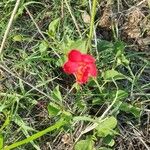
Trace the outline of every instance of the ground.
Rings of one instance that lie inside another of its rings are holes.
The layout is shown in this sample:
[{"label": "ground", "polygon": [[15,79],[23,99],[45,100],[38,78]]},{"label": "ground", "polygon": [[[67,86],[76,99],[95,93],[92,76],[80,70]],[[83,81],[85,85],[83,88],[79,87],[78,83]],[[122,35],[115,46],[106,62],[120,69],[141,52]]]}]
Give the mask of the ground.
[{"label": "ground", "polygon": [[[82,0],[39,0],[35,1],[27,0],[21,0],[14,16],[10,29],[0,53],[1,60],[0,65],[0,149],[6,150],[8,145],[9,149],[24,150],[32,150],[36,149],[47,150],[109,150],[113,149],[118,150],[150,150],[150,36],[150,4],[149,0],[113,0],[96,1],[96,7],[95,16],[91,10],[95,0],[91,1]],[[91,55],[96,59],[96,63],[98,74],[96,78],[92,78],[85,84],[80,85],[76,84],[74,75],[66,74],[63,69],[63,65],[67,59],[67,53],[72,49],[78,49],[83,53],[87,53]],[[8,24],[14,8],[16,5],[16,0],[3,0],[0,4],[0,43],[2,43],[5,34],[8,28]],[[18,141],[21,141],[28,138],[29,140],[19,145]],[[94,30],[92,27],[92,15],[93,16]],[[92,36],[90,38],[90,32],[93,29]]]}]

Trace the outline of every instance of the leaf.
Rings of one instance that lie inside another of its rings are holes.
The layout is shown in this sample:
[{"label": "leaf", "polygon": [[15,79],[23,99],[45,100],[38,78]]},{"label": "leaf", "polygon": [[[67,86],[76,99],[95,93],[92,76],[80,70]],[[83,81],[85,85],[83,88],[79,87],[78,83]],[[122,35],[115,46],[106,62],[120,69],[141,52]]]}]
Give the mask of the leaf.
[{"label": "leaf", "polygon": [[138,117],[136,118],[140,117],[141,109],[132,105],[125,102],[122,102],[119,108],[120,110],[131,113],[136,117]]},{"label": "leaf", "polygon": [[124,54],[125,45],[122,41],[118,41],[114,43],[114,51],[116,55],[116,57],[118,57],[122,55],[123,54]]},{"label": "leaf", "polygon": [[82,16],[83,22],[89,24],[91,19],[90,15],[85,11],[84,11],[81,16]]},{"label": "leaf", "polygon": [[21,42],[23,39],[22,35],[16,35],[13,37],[13,41],[16,42]]},{"label": "leaf", "polygon": [[54,38],[55,34],[56,34],[56,30],[59,24],[60,20],[60,18],[58,18],[54,20],[49,24],[48,30],[48,34],[49,36]]},{"label": "leaf", "polygon": [[117,58],[117,65],[123,64],[121,65],[128,66],[129,65],[129,61],[124,55],[123,53],[121,56]]},{"label": "leaf", "polygon": [[64,51],[65,54],[67,54],[70,50],[75,49],[79,50],[81,52],[86,54],[87,52],[86,46],[87,42],[87,40],[80,39],[76,41],[69,41],[69,43],[65,45],[69,45],[67,47],[65,46],[63,51]]},{"label": "leaf", "polygon": [[67,120],[67,125],[69,125],[70,119],[72,122],[72,114],[71,113],[67,111],[63,111],[61,117],[62,119],[63,117],[66,122]]},{"label": "leaf", "polygon": [[102,78],[103,76],[104,80],[112,80],[112,78],[115,80],[119,80],[124,79],[127,77],[121,73],[120,73],[117,71],[113,69],[110,70],[108,70],[102,73]]},{"label": "leaf", "polygon": [[93,118],[86,116],[77,116],[73,118],[73,121],[85,121],[96,122]]},{"label": "leaf", "polygon": [[114,43],[114,51],[116,55],[117,61],[117,65],[121,65],[120,64],[127,66],[129,65],[129,60],[125,57],[124,53],[125,45],[122,41],[116,41],[118,42]]},{"label": "leaf", "polygon": [[1,133],[0,135],[0,149],[3,149],[3,144],[4,140],[3,142],[3,137]]},{"label": "leaf", "polygon": [[51,94],[51,98],[52,97],[54,101],[59,102],[57,101],[62,102],[63,98],[62,100],[62,96],[61,93],[59,89],[59,85],[57,85],[54,89]]},{"label": "leaf", "polygon": [[103,138],[103,143],[111,147],[114,146],[115,142],[112,136],[109,135]]},{"label": "leaf", "polygon": [[90,138],[86,140],[81,140],[78,142],[77,143],[75,146],[75,150],[93,150],[94,148],[94,143],[92,139]]},{"label": "leaf", "polygon": [[58,67],[62,67],[67,60],[67,56],[65,55],[61,56],[57,61],[55,59],[56,64]]},{"label": "leaf", "polygon": [[[33,131],[38,132],[36,130],[31,127],[27,126],[27,125],[23,120],[17,113],[15,116],[14,115],[12,120],[20,127],[21,127],[22,132],[23,132],[26,137],[29,137],[30,135],[28,131]],[[33,145],[34,148],[35,146],[35,149],[40,150],[39,146],[32,141],[29,142]]]},{"label": "leaf", "polygon": [[102,51],[110,49],[112,52],[113,48],[113,44],[114,43],[103,40],[99,40],[97,44],[97,47],[99,51]]},{"label": "leaf", "polygon": [[51,102],[48,104],[47,110],[48,108],[48,112],[50,116],[56,116],[61,113],[61,110],[59,106]]},{"label": "leaf", "polygon": [[93,97],[92,104],[93,105],[103,105],[104,101],[103,99],[99,97],[95,97],[94,99]]},{"label": "leaf", "polygon": [[70,49],[77,49],[81,52],[86,54],[87,52],[86,45],[87,41],[85,40],[80,39],[76,41],[71,44]]},{"label": "leaf", "polygon": [[48,46],[47,42],[43,40],[40,44],[39,46],[39,50],[41,54],[46,54],[48,47]]},{"label": "leaf", "polygon": [[9,145],[5,147],[5,150],[7,149],[8,150],[13,149],[20,146],[28,143],[39,138],[44,135],[48,133],[49,132],[53,131],[57,129],[58,132],[58,129],[65,125],[67,123],[62,119],[58,120],[54,125],[47,127],[49,128],[43,129],[43,130],[36,133],[20,141],[16,142],[14,142],[14,143]]},{"label": "leaf", "polygon": [[[118,91],[118,95],[117,100],[123,100],[128,97],[128,93],[126,91],[122,90],[118,90],[117,93]],[[110,98],[113,99],[115,98],[116,94],[116,90],[111,92],[110,93]]]},{"label": "leaf", "polygon": [[117,121],[115,117],[112,116],[106,119],[102,122],[96,127],[97,133],[98,136],[101,137],[106,137],[108,135],[112,135],[113,134],[113,130],[116,126],[117,125]]},{"label": "leaf", "polygon": [[6,116],[6,119],[4,123],[0,128],[0,132],[8,125],[10,124],[10,116],[8,116],[10,115]]}]

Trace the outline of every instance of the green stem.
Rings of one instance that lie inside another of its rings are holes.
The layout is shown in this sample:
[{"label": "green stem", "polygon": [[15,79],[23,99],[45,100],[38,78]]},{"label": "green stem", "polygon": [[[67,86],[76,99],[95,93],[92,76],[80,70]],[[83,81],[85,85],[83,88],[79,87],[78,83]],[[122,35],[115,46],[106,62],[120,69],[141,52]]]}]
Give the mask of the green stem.
[{"label": "green stem", "polygon": [[60,120],[52,126],[49,127],[35,134],[34,134],[31,136],[23,140],[12,144],[3,148],[3,150],[9,150],[17,147],[27,143],[36,139],[46,134],[47,133],[59,128],[67,123],[65,121],[61,119],[62,120]]},{"label": "green stem", "polygon": [[89,47],[91,50],[91,43],[93,35],[94,26],[94,22],[96,11],[96,6],[97,0],[93,0],[92,8],[91,17],[90,28],[89,37],[87,45],[87,52]]}]

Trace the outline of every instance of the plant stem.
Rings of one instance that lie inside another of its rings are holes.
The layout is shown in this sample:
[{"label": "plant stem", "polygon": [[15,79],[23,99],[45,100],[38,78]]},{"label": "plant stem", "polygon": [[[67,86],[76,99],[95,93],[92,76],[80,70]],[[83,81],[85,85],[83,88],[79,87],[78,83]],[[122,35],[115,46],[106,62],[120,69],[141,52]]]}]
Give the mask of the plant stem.
[{"label": "plant stem", "polygon": [[91,43],[93,35],[94,26],[94,22],[96,11],[96,6],[97,0],[93,0],[92,8],[91,17],[90,28],[89,37],[87,45],[87,52],[89,47],[91,50]]},{"label": "plant stem", "polygon": [[20,0],[17,0],[14,8],[9,21],[4,35],[0,48],[0,57],[2,53],[2,49],[3,50],[8,34],[10,29],[13,22],[14,17],[16,13],[20,3]]},{"label": "plant stem", "polygon": [[65,124],[66,122],[63,120],[61,119],[52,126],[48,127],[48,128],[41,131],[35,134],[34,134],[31,136],[23,140],[12,144],[3,148],[3,150],[9,150],[17,147],[27,143],[36,139],[46,134],[47,133],[59,128]]}]

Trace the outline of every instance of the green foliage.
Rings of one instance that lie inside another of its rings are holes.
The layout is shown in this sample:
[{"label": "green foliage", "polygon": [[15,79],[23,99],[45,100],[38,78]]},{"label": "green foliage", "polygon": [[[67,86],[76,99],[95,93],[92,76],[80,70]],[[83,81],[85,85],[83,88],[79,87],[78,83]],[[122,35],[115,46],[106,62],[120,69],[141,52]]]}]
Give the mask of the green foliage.
[{"label": "green foliage", "polygon": [[4,135],[0,134],[0,149],[4,148],[3,147],[3,136]]},{"label": "green foliage", "polygon": [[141,113],[141,109],[140,108],[133,105],[129,104],[125,102],[122,102],[119,109],[125,112],[131,113],[137,118],[139,118]]},{"label": "green foliage", "polygon": [[[89,43],[89,25],[84,23],[80,13],[86,10],[90,15],[89,2],[85,0],[67,1],[71,12],[67,9],[65,1],[47,1],[41,0],[40,2],[27,0],[20,1],[18,12],[15,15],[12,25],[6,40],[0,67],[0,78],[1,82],[0,89],[0,120],[1,124],[0,129],[0,149],[8,150],[9,149],[46,149],[50,147],[46,143],[53,143],[50,148],[54,150],[58,139],[62,139],[62,135],[67,133],[71,135],[71,139],[76,141],[75,150],[112,150],[117,141],[116,139],[120,129],[116,126],[121,124],[122,120],[117,117],[127,118],[127,120],[123,120],[127,125],[131,122],[137,129],[142,121],[142,110],[147,111],[147,107],[149,98],[149,66],[148,53],[143,51],[141,52],[133,52],[131,46],[117,39],[109,41],[99,39],[99,37],[93,38]],[[78,49],[83,53],[87,53],[91,52],[96,59],[98,74],[97,79],[91,79],[87,84],[81,85],[74,83],[72,77],[67,78],[63,71],[62,67],[67,58],[67,54],[72,49]],[[0,4],[0,40],[2,41],[5,32],[16,1],[14,0],[3,0]],[[78,29],[82,34],[82,39],[79,38]],[[91,47],[88,52],[86,47]],[[80,139],[75,139],[81,134]],[[68,143],[73,146],[75,143]],[[92,25],[90,28],[93,30]]]},{"label": "green foliage", "polygon": [[112,116],[107,118],[96,127],[97,135],[100,137],[106,137],[108,135],[113,135],[114,133],[113,129],[116,127],[117,123],[117,121],[115,117]]},{"label": "green foliage", "polygon": [[48,104],[48,112],[50,116],[55,116],[61,113],[61,110],[59,106],[51,102]]},{"label": "green foliage", "polygon": [[104,144],[109,146],[112,147],[114,146],[115,142],[112,136],[109,135],[103,138],[103,142]]},{"label": "green foliage", "polygon": [[48,46],[47,42],[43,40],[43,42],[42,40],[39,46],[39,50],[41,54],[42,55],[46,55],[47,53]]},{"label": "green foliage", "polygon": [[113,69],[112,70],[108,70],[102,73],[102,78],[103,76],[104,80],[109,80],[107,81],[113,80],[111,79],[118,80],[125,79],[125,76],[121,73],[120,73],[117,71]]},{"label": "green foliage", "polygon": [[102,51],[106,51],[107,50],[112,51],[113,49],[113,43],[105,40],[99,40],[98,43],[98,48],[97,46],[98,50]]},{"label": "green foliage", "polygon": [[52,39],[55,38],[57,28],[58,28],[60,20],[60,18],[58,18],[54,20],[49,24],[48,31],[49,38],[50,36]]},{"label": "green foliage", "polygon": [[116,60],[117,58],[116,62],[117,60],[117,65],[122,65],[120,64],[127,66],[129,65],[129,60],[125,57],[124,52],[125,46],[123,42],[122,41],[118,41],[114,43],[114,51],[116,55]]},{"label": "green foliage", "polygon": [[76,49],[82,52],[83,53],[87,53],[86,44],[87,44],[87,40],[85,40],[81,39],[77,40],[74,41],[70,39],[66,39],[68,40],[62,44],[61,47],[63,49],[63,53],[66,54],[71,50],[74,49]]},{"label": "green foliage", "polygon": [[63,98],[62,100],[62,97],[61,93],[59,89],[59,85],[57,85],[51,93],[51,97],[52,97],[54,101],[58,102],[62,102]]},{"label": "green foliage", "polygon": [[75,148],[75,150],[94,150],[94,143],[91,137],[90,137],[85,140],[80,140],[80,141],[76,143]]},{"label": "green foliage", "polygon": [[23,40],[21,35],[16,35],[13,37],[13,41],[17,42],[21,42]]}]

